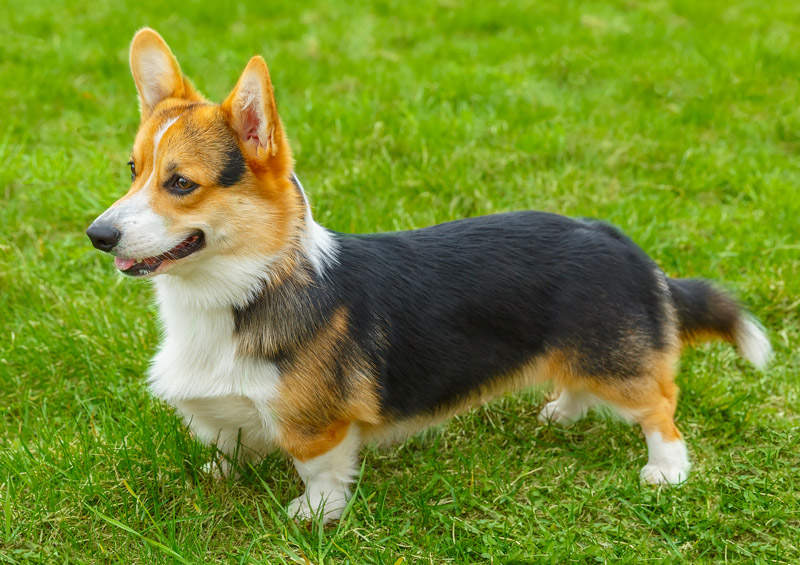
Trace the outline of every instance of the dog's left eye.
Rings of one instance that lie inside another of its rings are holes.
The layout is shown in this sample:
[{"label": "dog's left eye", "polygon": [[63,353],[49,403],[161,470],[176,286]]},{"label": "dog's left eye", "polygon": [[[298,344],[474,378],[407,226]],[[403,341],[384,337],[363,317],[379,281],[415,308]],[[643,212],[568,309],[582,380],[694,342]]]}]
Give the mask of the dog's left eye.
[{"label": "dog's left eye", "polygon": [[129,165],[131,173],[131,181],[135,181],[136,175],[135,164],[133,160],[132,160],[127,163]]},{"label": "dog's left eye", "polygon": [[198,185],[190,180],[182,176],[175,175],[167,182],[167,188],[172,192],[176,194],[183,195],[193,191]]}]

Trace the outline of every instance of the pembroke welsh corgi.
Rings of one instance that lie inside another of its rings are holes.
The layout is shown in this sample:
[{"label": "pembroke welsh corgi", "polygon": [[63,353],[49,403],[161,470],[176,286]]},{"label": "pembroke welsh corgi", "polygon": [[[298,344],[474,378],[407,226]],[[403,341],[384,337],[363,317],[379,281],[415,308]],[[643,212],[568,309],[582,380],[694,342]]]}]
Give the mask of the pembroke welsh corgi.
[{"label": "pembroke welsh corgi", "polygon": [[725,293],[703,280],[669,278],[626,235],[604,223],[530,211],[475,217],[407,232],[361,235],[339,234],[315,224],[305,192],[295,174],[289,143],[278,113],[267,67],[262,57],[253,56],[223,104],[211,104],[191,85],[165,41],[150,28],[135,34],[130,49],[130,66],[139,97],[141,121],[130,159],[132,187],[89,226],[87,233],[94,246],[115,256],[115,267],[132,277],[152,277],[165,335],[148,374],[151,392],[176,408],[199,440],[216,445],[227,457],[216,470],[229,473],[233,464],[260,458],[276,447],[292,457],[306,492],[288,505],[290,516],[338,519],[346,506],[362,443],[405,435],[503,393],[551,380],[558,394],[541,409],[540,420],[568,424],[584,416],[591,407],[604,404],[643,428],[649,455],[640,477],[647,483],[680,483],[688,477],[690,463],[685,444],[673,421],[678,391],[674,379],[681,348],[697,340],[722,339],[736,345],[743,356],[761,368],[770,357],[770,345],[760,325]]}]

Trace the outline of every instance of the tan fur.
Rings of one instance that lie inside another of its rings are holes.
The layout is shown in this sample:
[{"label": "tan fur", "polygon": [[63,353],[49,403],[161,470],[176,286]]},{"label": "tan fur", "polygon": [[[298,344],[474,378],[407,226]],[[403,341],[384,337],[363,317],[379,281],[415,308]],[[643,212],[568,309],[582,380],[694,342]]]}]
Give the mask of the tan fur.
[{"label": "tan fur", "polygon": [[307,461],[328,452],[339,444],[345,437],[351,423],[344,420],[338,420],[331,423],[322,428],[316,430],[313,434],[305,433],[300,429],[286,426],[281,437],[281,447],[288,453],[300,461]]},{"label": "tan fur", "polygon": [[[172,104],[141,125],[133,152],[137,170],[137,177],[129,191],[121,200],[130,197],[144,186],[152,171],[153,136],[166,121],[177,114],[182,116],[162,137],[159,147],[159,168],[152,180],[151,207],[165,219],[171,233],[182,234],[197,227],[209,226],[216,231],[226,230],[226,246],[215,251],[221,254],[232,254],[272,256],[288,246],[304,212],[303,204],[288,178],[277,177],[272,171],[264,169],[260,178],[248,171],[236,186],[235,197],[230,189],[216,186],[215,176],[219,170],[224,156],[224,147],[214,135],[221,136],[224,125],[219,108],[211,105],[191,109],[191,115],[184,118],[180,111],[186,112],[186,105]],[[201,186],[186,196],[177,197],[163,188],[163,184],[174,172],[165,170],[168,165],[175,165],[174,170]],[[202,135],[185,136],[187,128],[200,131]],[[259,237],[252,237],[255,229]]]},{"label": "tan fur", "polygon": [[357,355],[341,370],[348,380],[345,389],[335,379],[333,364],[341,349],[349,344],[347,310],[341,307],[332,316],[326,327],[318,331],[310,341],[295,351],[291,364],[281,378],[276,411],[281,430],[280,444],[285,450],[302,460],[304,455],[315,450],[321,444],[335,446],[345,434],[333,434],[330,429],[353,421],[375,426],[382,420],[376,383],[370,366],[363,356]]},{"label": "tan fur", "polygon": [[731,344],[736,345],[736,341],[734,335],[728,332],[721,332],[710,330],[699,330],[690,332],[687,331],[681,332],[681,344],[687,347],[706,342],[713,341],[722,340]]},{"label": "tan fur", "polygon": [[362,428],[364,439],[380,442],[399,440],[428,427],[445,421],[454,415],[486,403],[504,394],[520,391],[545,382],[552,382],[557,393],[565,389],[575,391],[587,391],[630,416],[640,424],[645,432],[660,431],[666,441],[680,438],[680,434],[674,425],[673,418],[677,402],[678,388],[674,381],[679,353],[674,347],[663,351],[651,351],[647,357],[646,370],[642,375],[631,378],[621,378],[610,375],[594,377],[579,372],[573,351],[554,350],[530,360],[519,370],[497,378],[487,385],[451,405],[442,407],[435,412],[400,421],[388,419],[377,425],[367,425]]},{"label": "tan fur", "polygon": [[575,373],[567,355],[558,355],[551,359],[551,370],[558,388],[578,391],[583,390],[588,391],[603,401],[619,409],[623,415],[628,415],[640,424],[645,432],[659,431],[667,442],[681,437],[673,422],[673,418],[677,402],[678,388],[674,381],[679,353],[675,350],[663,352],[652,351],[644,365],[647,369],[641,375],[626,379],[615,378],[611,376],[604,378],[587,378]]}]

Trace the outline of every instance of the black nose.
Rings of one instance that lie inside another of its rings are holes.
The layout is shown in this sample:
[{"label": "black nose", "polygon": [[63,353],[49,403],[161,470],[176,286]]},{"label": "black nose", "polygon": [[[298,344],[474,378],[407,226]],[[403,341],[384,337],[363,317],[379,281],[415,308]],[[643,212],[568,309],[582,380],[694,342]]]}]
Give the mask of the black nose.
[{"label": "black nose", "polygon": [[108,252],[118,243],[121,237],[121,232],[109,224],[103,223],[94,223],[87,229],[86,234],[90,239],[94,247],[102,251]]}]

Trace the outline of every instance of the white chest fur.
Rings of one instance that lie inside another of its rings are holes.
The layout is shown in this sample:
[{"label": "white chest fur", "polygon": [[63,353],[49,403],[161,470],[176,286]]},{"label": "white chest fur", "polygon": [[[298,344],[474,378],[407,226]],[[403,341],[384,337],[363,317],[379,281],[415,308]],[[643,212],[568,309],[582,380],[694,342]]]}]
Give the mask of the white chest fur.
[{"label": "white chest fur", "polygon": [[232,306],[207,299],[186,287],[185,282],[164,276],[155,282],[164,333],[163,342],[153,360],[149,375],[149,385],[154,394],[177,408],[199,439],[207,443],[215,443],[224,451],[232,452],[238,440],[244,446],[259,452],[265,451],[275,435],[275,425],[271,415],[270,404],[275,397],[279,380],[279,370],[273,362],[238,355]]}]

